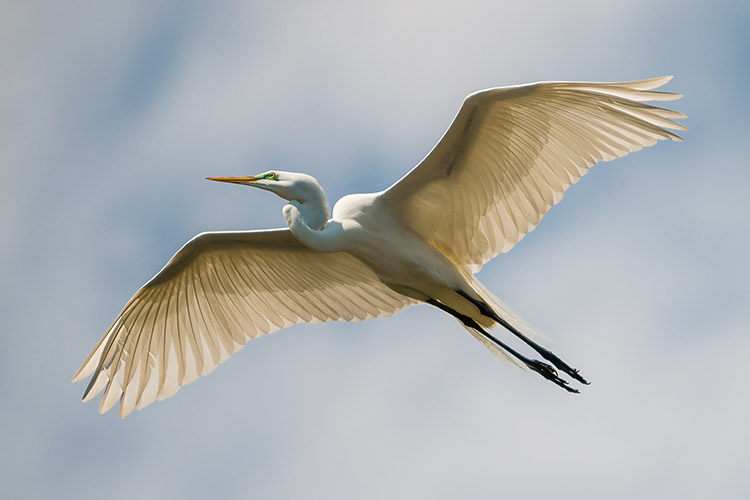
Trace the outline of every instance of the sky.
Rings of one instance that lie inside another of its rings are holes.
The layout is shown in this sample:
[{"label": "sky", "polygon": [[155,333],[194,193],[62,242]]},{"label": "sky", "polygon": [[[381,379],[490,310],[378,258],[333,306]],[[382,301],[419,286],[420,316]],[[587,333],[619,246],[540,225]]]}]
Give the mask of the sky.
[{"label": "sky", "polygon": [[[750,291],[747,139],[750,4],[746,2],[639,1],[401,2],[8,1],[0,3],[0,169],[0,397],[0,498],[327,498],[493,499],[500,498],[750,498],[750,393],[745,380],[750,324]],[[127,300],[187,240],[201,231],[281,227],[283,202],[268,193],[204,181],[207,176],[249,175],[272,169],[304,171],[318,178],[332,202],[347,193],[381,191],[418,162],[442,135],[465,95],[478,89],[543,80],[629,80],[675,74],[665,90],[684,93],[684,99],[666,104],[689,115],[683,143],[668,142],[592,169],[520,244],[484,267],[478,276],[493,292],[549,337],[547,344],[593,382],[573,396],[534,375],[500,363],[451,318],[428,306],[412,307],[390,318],[354,324],[299,325],[254,341],[211,374],[122,421],[114,411],[100,416],[95,402],[79,402],[85,386],[69,380]]]}]

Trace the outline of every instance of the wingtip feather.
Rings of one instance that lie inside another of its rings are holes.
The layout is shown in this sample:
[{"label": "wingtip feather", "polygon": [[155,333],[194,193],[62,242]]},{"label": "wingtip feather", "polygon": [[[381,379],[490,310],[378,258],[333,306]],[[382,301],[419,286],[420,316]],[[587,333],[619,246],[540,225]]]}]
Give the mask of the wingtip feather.
[{"label": "wingtip feather", "polygon": [[85,391],[82,397],[82,402],[87,402],[91,400],[104,390],[108,382],[108,378],[100,373],[92,379],[89,385]]},{"label": "wingtip feather", "polygon": [[94,373],[94,372],[99,360],[99,356],[104,347],[103,341],[100,341],[99,345],[95,347],[73,376],[72,382],[78,382],[83,380],[87,377]]},{"label": "wingtip feather", "polygon": [[657,77],[633,81],[621,82],[620,85],[639,90],[651,90],[662,86],[669,82],[673,79],[674,75],[667,75],[665,76]]}]

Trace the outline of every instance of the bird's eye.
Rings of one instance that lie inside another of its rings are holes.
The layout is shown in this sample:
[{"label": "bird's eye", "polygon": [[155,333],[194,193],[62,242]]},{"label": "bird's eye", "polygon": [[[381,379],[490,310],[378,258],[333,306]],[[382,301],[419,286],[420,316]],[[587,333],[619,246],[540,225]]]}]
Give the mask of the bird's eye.
[{"label": "bird's eye", "polygon": [[276,177],[276,173],[274,172],[269,172],[267,176],[267,177],[271,179],[275,179]]}]

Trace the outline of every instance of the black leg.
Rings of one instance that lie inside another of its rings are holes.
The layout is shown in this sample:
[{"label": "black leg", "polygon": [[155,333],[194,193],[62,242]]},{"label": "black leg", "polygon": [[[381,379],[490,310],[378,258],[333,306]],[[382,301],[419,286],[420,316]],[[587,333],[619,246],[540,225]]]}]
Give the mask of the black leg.
[{"label": "black leg", "polygon": [[545,363],[538,360],[534,360],[526,357],[498,339],[485,330],[471,318],[461,314],[449,307],[434,299],[427,299],[428,303],[444,311],[458,319],[467,327],[475,330],[507,352],[522,362],[530,369],[538,373],[542,376],[571,393],[580,393],[577,389],[568,386],[568,382],[558,376],[555,368]]},{"label": "black leg", "polygon": [[571,367],[556,355],[552,352],[533,341],[524,335],[494,312],[491,307],[482,301],[473,298],[466,293],[457,289],[457,293],[471,302],[478,308],[481,314],[492,319],[507,329],[537,352],[545,359],[550,362],[556,367],[576,380],[587,385],[590,383],[580,375],[578,370]]}]

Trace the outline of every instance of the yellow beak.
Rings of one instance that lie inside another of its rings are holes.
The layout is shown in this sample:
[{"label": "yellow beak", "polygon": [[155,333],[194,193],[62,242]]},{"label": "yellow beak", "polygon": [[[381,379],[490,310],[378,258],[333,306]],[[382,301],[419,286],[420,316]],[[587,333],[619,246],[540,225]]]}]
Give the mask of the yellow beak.
[{"label": "yellow beak", "polygon": [[238,184],[249,184],[257,181],[257,178],[253,176],[249,176],[245,177],[211,177],[205,178],[208,180],[224,182]]}]

